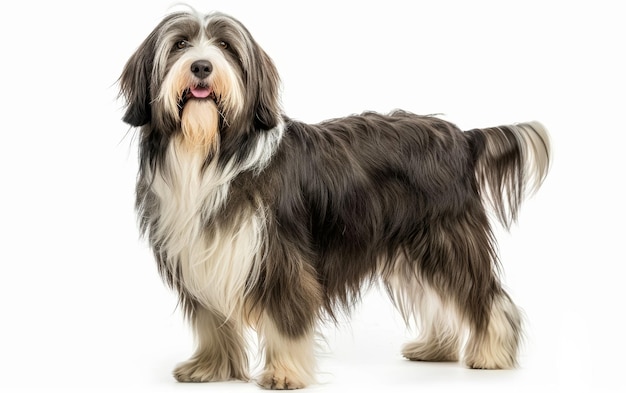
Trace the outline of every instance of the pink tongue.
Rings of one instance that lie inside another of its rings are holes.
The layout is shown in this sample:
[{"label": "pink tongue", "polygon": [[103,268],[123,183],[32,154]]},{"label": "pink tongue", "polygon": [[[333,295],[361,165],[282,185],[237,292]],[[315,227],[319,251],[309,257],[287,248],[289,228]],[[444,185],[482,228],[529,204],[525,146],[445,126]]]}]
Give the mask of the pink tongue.
[{"label": "pink tongue", "polygon": [[191,94],[196,98],[205,98],[209,96],[211,92],[212,91],[208,88],[204,87],[196,87],[190,89]]}]

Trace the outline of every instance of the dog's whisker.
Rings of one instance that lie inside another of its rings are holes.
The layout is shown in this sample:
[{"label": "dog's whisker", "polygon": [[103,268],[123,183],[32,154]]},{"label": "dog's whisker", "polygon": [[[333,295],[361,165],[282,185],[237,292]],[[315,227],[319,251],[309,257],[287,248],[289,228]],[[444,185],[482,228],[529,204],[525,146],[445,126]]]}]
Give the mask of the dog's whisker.
[{"label": "dog's whisker", "polygon": [[230,127],[230,125],[224,113],[224,112],[219,109],[218,108],[218,112],[223,121],[226,126],[226,127]]}]

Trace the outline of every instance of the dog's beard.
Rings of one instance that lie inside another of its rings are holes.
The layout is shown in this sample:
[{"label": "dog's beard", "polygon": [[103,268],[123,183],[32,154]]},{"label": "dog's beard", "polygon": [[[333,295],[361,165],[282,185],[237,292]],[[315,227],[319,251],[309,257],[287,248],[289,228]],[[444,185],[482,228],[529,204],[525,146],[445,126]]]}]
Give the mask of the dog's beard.
[{"label": "dog's beard", "polygon": [[205,99],[201,100],[193,99],[187,102],[182,110],[181,119],[181,127],[186,146],[191,149],[202,149],[205,153],[216,152],[219,145],[219,111],[217,105],[213,100]]}]

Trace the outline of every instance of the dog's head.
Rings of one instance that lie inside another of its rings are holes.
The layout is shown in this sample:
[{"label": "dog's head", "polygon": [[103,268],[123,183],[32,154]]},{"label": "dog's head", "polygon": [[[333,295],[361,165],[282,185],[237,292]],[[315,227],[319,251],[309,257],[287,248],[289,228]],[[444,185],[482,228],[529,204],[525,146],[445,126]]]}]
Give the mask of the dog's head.
[{"label": "dog's head", "polygon": [[280,122],[280,111],[278,94],[279,80],[276,69],[271,60],[241,23],[233,18],[219,13],[203,15],[192,12],[176,12],[164,18],[129,59],[120,78],[121,94],[126,98],[127,106],[123,120],[133,126],[149,125],[149,130],[170,134],[180,131],[193,144],[217,146],[221,134],[228,132],[248,133],[257,130],[269,130]]}]

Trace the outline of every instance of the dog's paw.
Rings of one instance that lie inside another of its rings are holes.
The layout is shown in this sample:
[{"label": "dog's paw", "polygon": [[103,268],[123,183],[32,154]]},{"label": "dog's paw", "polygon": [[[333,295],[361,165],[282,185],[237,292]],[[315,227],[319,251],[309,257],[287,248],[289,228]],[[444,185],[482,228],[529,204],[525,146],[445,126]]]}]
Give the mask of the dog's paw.
[{"label": "dog's paw", "polygon": [[434,343],[428,342],[416,341],[407,344],[403,347],[402,354],[405,358],[414,361],[446,362],[455,362],[459,360],[458,348],[454,344],[446,343]]},{"label": "dog's paw", "polygon": [[228,362],[223,363],[219,362],[209,362],[205,360],[196,358],[193,358],[180,364],[174,369],[173,374],[174,378],[180,382],[212,382],[225,381],[234,379],[247,380],[246,373],[243,371],[237,372],[231,368]]},{"label": "dog's paw", "polygon": [[182,363],[175,368],[173,372],[173,375],[176,380],[180,382],[207,382],[224,380],[228,378],[222,378],[218,375],[216,375],[214,368],[203,362],[193,359],[189,360],[189,361]]},{"label": "dog's paw", "polygon": [[512,356],[500,355],[502,356],[493,356],[493,354],[488,354],[491,356],[482,356],[475,354],[466,354],[464,361],[465,364],[468,368],[475,369],[496,370],[501,369],[511,369],[516,367],[516,359]]},{"label": "dog's paw", "polygon": [[269,370],[265,370],[257,380],[257,382],[263,389],[280,390],[287,390],[300,389],[306,387],[307,384],[295,374],[283,369],[273,369]]}]

